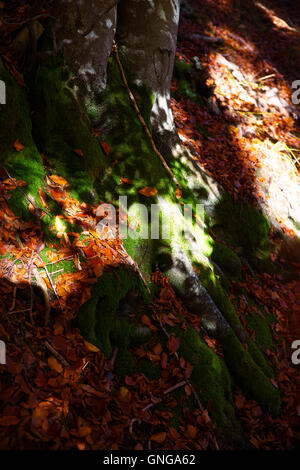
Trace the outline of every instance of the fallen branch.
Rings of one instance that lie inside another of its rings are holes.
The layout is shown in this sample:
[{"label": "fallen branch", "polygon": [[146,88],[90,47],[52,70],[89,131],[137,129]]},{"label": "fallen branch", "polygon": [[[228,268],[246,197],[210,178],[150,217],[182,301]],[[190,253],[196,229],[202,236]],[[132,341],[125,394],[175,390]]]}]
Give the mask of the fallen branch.
[{"label": "fallen branch", "polygon": [[[183,386],[187,384],[187,382],[188,381],[184,380],[171,387],[163,392],[165,396],[167,394],[168,394],[177,389],[182,387]],[[148,410],[157,404],[162,402],[163,401],[162,397],[161,399],[157,399],[159,400],[155,403],[152,403],[143,408],[143,412]]]},{"label": "fallen branch", "polygon": [[161,161],[164,167],[170,176],[177,187],[181,188],[180,184],[177,180],[175,176],[162,155],[157,148],[154,141],[150,131],[139,109],[138,105],[134,96],[132,92],[129,87],[127,79],[125,74],[124,69],[120,60],[118,49],[116,42],[114,42],[114,50],[117,62],[124,84],[135,110],[144,130],[150,141],[152,147],[154,151]]},{"label": "fallen branch", "polygon": [[70,367],[70,365],[66,359],[59,353],[55,350],[53,346],[47,341],[45,341],[45,345],[50,352],[66,367]]}]

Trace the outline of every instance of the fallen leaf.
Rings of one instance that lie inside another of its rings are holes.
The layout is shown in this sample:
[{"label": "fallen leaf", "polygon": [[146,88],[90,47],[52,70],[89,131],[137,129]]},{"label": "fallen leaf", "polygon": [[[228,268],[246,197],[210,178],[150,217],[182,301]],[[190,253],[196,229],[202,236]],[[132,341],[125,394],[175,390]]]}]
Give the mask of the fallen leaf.
[{"label": "fallen leaf", "polygon": [[53,370],[59,373],[62,373],[63,369],[62,365],[59,363],[55,357],[51,356],[48,360],[48,364],[51,370]]},{"label": "fallen leaf", "polygon": [[19,420],[17,417],[13,416],[4,416],[0,418],[0,426],[9,426],[18,424]]},{"label": "fallen leaf", "polygon": [[181,189],[177,188],[176,187],[175,195],[176,193],[176,198],[179,199],[181,198],[182,194],[182,193]]},{"label": "fallen leaf", "polygon": [[154,434],[151,436],[151,440],[155,441],[156,442],[161,443],[165,441],[166,437],[166,432],[162,432]]},{"label": "fallen leaf", "polygon": [[99,348],[85,340],[84,339],[84,343],[88,351],[95,352],[99,352],[100,350]]},{"label": "fallen leaf", "polygon": [[124,183],[132,185],[130,184],[134,184],[133,183],[130,179],[122,177],[120,179],[120,184]]},{"label": "fallen leaf", "polygon": [[56,184],[60,185],[61,186],[66,186],[68,183],[64,178],[57,175],[50,175],[50,179]]},{"label": "fallen leaf", "polygon": [[195,426],[188,424],[187,427],[187,431],[189,436],[193,439],[195,439],[195,438],[197,434],[197,428]]},{"label": "fallen leaf", "polygon": [[85,156],[84,155],[83,151],[80,149],[75,149],[73,150],[74,152],[75,153],[81,157]]},{"label": "fallen leaf", "polygon": [[175,352],[179,349],[180,343],[180,338],[175,338],[175,336],[171,335],[168,340],[167,345],[168,348],[170,352]]},{"label": "fallen leaf", "polygon": [[147,197],[153,196],[157,194],[158,191],[154,188],[150,187],[145,187],[138,191],[138,192],[143,195]]},{"label": "fallen leaf", "polygon": [[102,141],[100,142],[103,152],[104,150],[105,155],[108,156],[110,154],[111,150],[109,144],[105,143],[107,142]]},{"label": "fallen leaf", "polygon": [[24,144],[23,146],[18,139],[14,142],[14,148],[17,149],[15,150],[19,152],[24,148]]}]

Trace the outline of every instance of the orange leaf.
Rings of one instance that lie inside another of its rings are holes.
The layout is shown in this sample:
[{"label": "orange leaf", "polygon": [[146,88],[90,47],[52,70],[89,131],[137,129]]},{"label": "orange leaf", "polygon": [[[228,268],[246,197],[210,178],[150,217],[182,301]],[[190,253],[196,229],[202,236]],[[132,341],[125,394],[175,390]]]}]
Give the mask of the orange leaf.
[{"label": "orange leaf", "polygon": [[138,191],[138,192],[143,195],[147,197],[153,196],[157,194],[158,191],[154,188],[150,187],[145,187]]},{"label": "orange leaf", "polygon": [[0,418],[0,426],[7,426],[16,425],[19,421],[19,419],[17,417],[13,416],[4,416]]},{"label": "orange leaf", "polygon": [[105,143],[107,142],[101,141],[100,143],[103,150],[105,154],[106,155],[108,156],[109,155],[111,150],[109,144]]},{"label": "orange leaf", "polygon": [[118,394],[120,401],[125,402],[130,402],[132,395],[130,391],[125,387],[121,387],[121,388]]},{"label": "orange leaf", "polygon": [[133,183],[130,179],[121,177],[120,180],[120,184],[123,183],[129,184],[133,184]]},{"label": "orange leaf", "polygon": [[162,433],[157,433],[151,436],[151,440],[155,441],[156,442],[161,443],[165,441],[166,437],[166,432],[160,432]]},{"label": "orange leaf", "polygon": [[187,431],[189,436],[193,439],[195,439],[195,438],[197,434],[197,428],[195,426],[188,424],[187,427]]},{"label": "orange leaf", "polygon": [[68,184],[68,182],[62,177],[55,175],[50,175],[50,179],[55,183],[59,185],[64,186]]},{"label": "orange leaf", "polygon": [[101,277],[103,273],[104,267],[102,263],[100,262],[99,262],[93,267],[94,271],[96,277]]},{"label": "orange leaf", "polygon": [[180,338],[175,338],[175,336],[171,335],[168,340],[167,345],[168,348],[170,352],[175,352],[179,349],[180,343]]},{"label": "orange leaf", "polygon": [[75,153],[81,157],[85,156],[84,155],[83,151],[80,149],[75,149],[73,150],[74,152]]},{"label": "orange leaf", "polygon": [[148,316],[144,314],[141,318],[141,322],[146,325],[149,326],[151,326],[151,322]]},{"label": "orange leaf", "polygon": [[53,370],[59,373],[61,373],[63,370],[63,368],[61,364],[57,361],[55,357],[51,356],[48,360],[48,364],[51,370]]},{"label": "orange leaf", "polygon": [[85,340],[84,339],[84,343],[88,351],[94,352],[98,352],[101,350],[95,346],[94,345],[90,343]]},{"label": "orange leaf", "polygon": [[153,347],[153,349],[154,353],[158,355],[160,355],[162,351],[162,347],[160,343],[159,343],[157,344]]},{"label": "orange leaf", "polygon": [[180,199],[182,195],[182,191],[178,188],[176,188],[176,192],[175,192],[177,200],[178,199]]},{"label": "orange leaf", "polygon": [[23,146],[18,139],[14,142],[14,148],[17,149],[15,150],[19,152],[24,148],[24,144]]}]

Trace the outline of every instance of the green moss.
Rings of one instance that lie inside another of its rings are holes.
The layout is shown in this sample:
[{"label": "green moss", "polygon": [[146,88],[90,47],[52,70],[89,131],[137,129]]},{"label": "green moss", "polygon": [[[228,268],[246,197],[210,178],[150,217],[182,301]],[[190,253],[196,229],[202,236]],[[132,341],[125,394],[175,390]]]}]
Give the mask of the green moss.
[{"label": "green moss", "polygon": [[229,248],[225,245],[217,242],[214,242],[213,246],[213,250],[210,258],[224,271],[228,278],[236,280],[241,279],[242,271],[242,267],[241,262],[239,258],[234,251]]},{"label": "green moss", "polygon": [[127,348],[123,346],[118,349],[118,351],[114,366],[114,370],[119,377],[124,378],[125,376],[129,376],[133,374],[135,369],[135,363],[134,358],[132,354]]},{"label": "green moss", "polygon": [[111,335],[115,334],[115,341],[125,346],[129,345],[130,339],[135,332],[129,324],[125,320],[122,324],[123,332],[117,326],[115,314],[121,299],[125,297],[128,291],[136,288],[140,290],[143,296],[146,296],[144,286],[141,285],[140,280],[134,271],[124,267],[119,268],[105,272],[92,289],[92,296],[80,309],[75,323],[81,330],[86,339],[100,348],[108,358],[112,352]]},{"label": "green moss", "polygon": [[[87,116],[75,98],[75,94],[69,83],[71,76],[64,70],[62,61],[58,58],[49,59],[42,64],[38,72],[38,79],[32,92],[32,98],[34,109],[33,119],[34,127],[34,137],[41,151],[56,170],[57,174],[66,178],[70,184],[72,196],[80,200],[91,201],[91,194],[94,188],[94,180],[104,169],[107,163],[107,157],[103,155],[101,147],[96,138],[92,136]],[[83,151],[83,157],[73,151],[77,149]]]},{"label": "green moss", "polygon": [[179,93],[183,99],[188,99],[195,102],[198,102],[198,98],[197,91],[192,79],[192,74],[193,66],[182,60],[175,60],[174,69],[174,77],[173,77],[176,81],[178,85],[178,89]]},{"label": "green moss", "polygon": [[[39,201],[38,192],[40,187],[43,186],[44,176],[42,161],[32,137],[31,117],[30,110],[25,92],[8,72],[0,60],[0,79],[6,83],[7,105],[0,105],[0,124],[1,152],[0,159],[13,178],[27,182],[27,186],[22,189],[33,202],[37,206],[41,206]],[[16,216],[28,219],[32,216],[28,208],[29,204],[27,199],[17,189],[12,192],[11,197],[8,202],[9,207],[11,208]],[[17,139],[25,147],[18,153],[13,145]]]},{"label": "green moss", "polygon": [[247,326],[250,330],[255,331],[255,342],[264,350],[270,349],[270,350],[274,348],[274,341],[272,336],[271,327],[272,324],[275,320],[274,316],[268,314],[260,307],[246,294],[247,301],[251,309],[251,314],[246,317],[247,322]]},{"label": "green moss", "polygon": [[193,365],[194,369],[191,378],[200,400],[205,408],[210,401],[211,405],[210,414],[217,427],[217,431],[221,438],[233,442],[240,444],[244,441],[243,433],[237,420],[235,414],[232,396],[231,379],[224,361],[214,353],[199,336],[193,328],[188,327],[186,331],[179,328],[173,330],[176,335],[181,339],[180,347],[178,353]]},{"label": "green moss", "polygon": [[265,376],[261,368],[256,364],[251,356],[243,347],[235,335],[232,331],[222,340],[222,346],[224,353],[226,363],[229,369],[236,381],[243,389],[248,396],[258,402],[266,412],[269,412],[275,416],[278,416],[280,411],[280,396],[279,392],[272,384],[269,378]]},{"label": "green moss", "polygon": [[214,208],[213,214],[206,219],[207,224],[230,245],[243,248],[243,252],[247,255],[261,256],[263,252],[268,253],[268,237],[270,229],[270,225],[263,213],[254,207],[241,201],[233,202],[232,197],[225,193]]}]

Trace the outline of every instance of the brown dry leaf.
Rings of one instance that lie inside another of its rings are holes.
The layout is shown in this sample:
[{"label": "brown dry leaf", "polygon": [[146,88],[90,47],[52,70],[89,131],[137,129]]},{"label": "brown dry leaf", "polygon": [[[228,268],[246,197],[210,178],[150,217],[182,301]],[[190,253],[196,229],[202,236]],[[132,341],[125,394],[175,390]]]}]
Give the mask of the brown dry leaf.
[{"label": "brown dry leaf", "polygon": [[74,154],[75,152],[78,156],[83,157],[84,155],[83,151],[80,149],[74,149],[73,152],[74,150]]},{"label": "brown dry leaf", "polygon": [[141,189],[138,192],[143,195],[147,197],[150,197],[156,195],[158,191],[154,188],[150,187],[145,187]]},{"label": "brown dry leaf", "polygon": [[62,365],[59,363],[55,357],[51,356],[48,360],[48,364],[51,370],[53,370],[59,373],[62,373],[63,369]]},{"label": "brown dry leaf", "polygon": [[4,416],[0,418],[0,426],[9,426],[18,424],[19,420],[16,416]]},{"label": "brown dry leaf", "polygon": [[95,264],[93,268],[94,272],[96,277],[101,277],[103,273],[104,269],[104,267],[102,263],[100,262],[96,264]]},{"label": "brown dry leaf", "polygon": [[167,433],[165,432],[161,432],[159,433],[153,434],[150,439],[156,442],[161,443],[165,441]]},{"label": "brown dry leaf", "polygon": [[195,439],[195,438],[197,434],[197,428],[195,426],[188,424],[187,427],[187,431],[189,436],[193,439]]},{"label": "brown dry leaf", "polygon": [[133,183],[130,179],[122,177],[120,179],[120,184],[124,183],[132,185],[130,184],[134,184]]},{"label": "brown dry leaf", "polygon": [[109,144],[105,143],[107,142],[101,141],[100,143],[103,150],[106,156],[108,156],[109,155],[111,150]]},{"label": "brown dry leaf", "polygon": [[50,179],[56,184],[60,185],[61,186],[66,186],[68,183],[64,178],[57,175],[50,175]]},{"label": "brown dry leaf", "polygon": [[132,395],[130,391],[125,387],[121,387],[118,393],[118,396],[121,402],[127,403],[131,401]]},{"label": "brown dry leaf", "polygon": [[180,338],[175,338],[175,336],[171,335],[168,340],[167,345],[168,348],[170,352],[175,352],[179,349],[180,343]]},{"label": "brown dry leaf", "polygon": [[141,322],[146,325],[149,326],[153,325],[152,324],[151,321],[148,316],[144,314],[141,318]]},{"label": "brown dry leaf", "polygon": [[25,146],[21,144],[18,138],[14,143],[14,147],[16,150],[16,151],[20,152],[24,147]]},{"label": "brown dry leaf", "polygon": [[48,207],[46,201],[46,195],[42,188],[40,188],[39,191],[39,197],[40,201],[45,209],[46,208]]},{"label": "brown dry leaf", "polygon": [[158,355],[160,355],[162,351],[162,347],[160,343],[159,343],[157,344],[153,347],[153,349],[154,353]]},{"label": "brown dry leaf", "polygon": [[182,192],[180,188],[176,188],[175,194],[177,199],[180,199],[182,196]]},{"label": "brown dry leaf", "polygon": [[84,339],[84,343],[88,351],[95,352],[99,352],[100,350],[99,348],[90,343],[85,340]]}]

